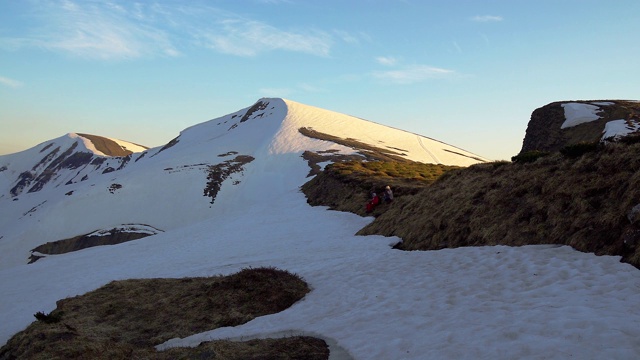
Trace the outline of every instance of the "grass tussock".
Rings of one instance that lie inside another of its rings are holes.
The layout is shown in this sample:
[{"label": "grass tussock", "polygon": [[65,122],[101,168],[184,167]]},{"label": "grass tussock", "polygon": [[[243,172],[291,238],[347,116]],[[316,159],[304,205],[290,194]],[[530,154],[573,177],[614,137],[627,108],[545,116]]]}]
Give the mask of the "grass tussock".
[{"label": "grass tussock", "polygon": [[58,301],[56,309],[48,315],[41,312],[34,315],[38,320],[10,339],[6,345],[0,349],[0,359],[70,359],[75,358],[98,359],[195,359],[209,358],[224,359],[255,359],[259,358],[288,359],[328,359],[328,349],[324,341],[307,337],[295,337],[280,339],[257,340],[241,343],[226,341],[216,341],[201,344],[198,348],[176,348],[161,352],[155,351],[154,346],[176,337],[183,337],[220,327],[240,325],[256,317],[283,311],[310,291],[306,283],[297,275],[274,268],[245,269],[233,275],[207,278],[159,279],[142,279],[115,281],[86,294]]}]

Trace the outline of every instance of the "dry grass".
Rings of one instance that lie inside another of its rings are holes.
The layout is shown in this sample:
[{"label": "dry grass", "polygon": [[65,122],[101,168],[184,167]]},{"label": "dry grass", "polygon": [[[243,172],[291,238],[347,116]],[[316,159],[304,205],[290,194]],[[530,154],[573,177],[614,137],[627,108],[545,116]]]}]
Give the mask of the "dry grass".
[{"label": "dry grass", "polygon": [[496,166],[489,164],[475,165],[465,169],[448,173],[431,186],[412,198],[403,199],[358,234],[372,234],[395,235],[403,239],[402,248],[408,250],[425,250],[452,247],[502,244],[507,245],[519,245],[549,243],[570,245],[578,250],[598,254],[620,255],[624,261],[640,267],[640,225],[628,217],[633,207],[640,203],[640,145],[611,144],[598,151],[588,152],[577,158],[561,156],[558,152],[531,163]]},{"label": "dry grass", "polygon": [[[357,233],[361,235],[377,234],[401,237],[403,241],[399,248],[407,250],[429,250],[464,246],[548,244],[567,244],[578,250],[603,255],[620,255],[623,261],[640,268],[640,219],[631,218],[631,209],[640,203],[640,144],[632,142],[628,144],[616,143],[597,148],[573,149],[565,155],[555,152],[531,162],[508,163],[503,161],[476,165],[462,169],[448,169],[435,175],[436,182],[426,181],[403,188],[402,178],[387,179],[388,172],[371,169],[361,172],[367,165],[336,164],[303,186],[303,190],[311,205],[326,205],[332,208],[364,215],[364,203],[371,185],[380,188],[388,182],[397,181],[396,190],[397,197],[393,204],[379,206],[375,213],[376,220]],[[340,170],[342,166],[350,167],[351,171]],[[386,165],[381,168],[392,168]]]},{"label": "dry grass", "polygon": [[[366,162],[349,160],[344,162],[335,163],[327,166],[324,171],[302,186],[302,190],[307,197],[309,204],[328,206],[332,209],[351,212],[365,216],[365,205],[369,198],[371,192],[382,193],[385,186],[389,185],[393,190],[395,199],[397,199],[416,194],[446,172],[457,169],[459,167],[401,161],[374,161]],[[382,204],[375,209],[372,215],[377,216],[391,207],[386,204]]]},{"label": "dry grass", "polygon": [[176,348],[163,352],[154,351],[154,346],[176,337],[183,337],[220,327],[240,325],[256,317],[283,311],[310,291],[306,283],[295,274],[272,268],[245,269],[233,275],[208,278],[163,279],[146,279],[115,281],[87,294],[58,301],[56,309],[48,316],[52,321],[39,320],[33,323],[25,330],[15,335],[0,351],[0,359],[69,359],[73,358],[98,359],[196,359],[206,358],[227,359],[328,359],[328,349],[324,341],[306,337],[294,337],[283,339],[255,340],[244,343],[217,341],[203,344],[197,348]]}]

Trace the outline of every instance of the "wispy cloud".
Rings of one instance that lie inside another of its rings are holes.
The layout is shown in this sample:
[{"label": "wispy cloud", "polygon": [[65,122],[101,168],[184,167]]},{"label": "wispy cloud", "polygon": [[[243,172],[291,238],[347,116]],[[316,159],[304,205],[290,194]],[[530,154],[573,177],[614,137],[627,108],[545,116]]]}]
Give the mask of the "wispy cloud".
[{"label": "wispy cloud", "polygon": [[395,65],[398,61],[398,59],[394,57],[388,56],[380,56],[375,59],[379,64],[387,66],[391,66]]},{"label": "wispy cloud", "polygon": [[0,84],[13,88],[18,88],[23,86],[23,83],[19,81],[5,77],[0,76]]},{"label": "wispy cloud", "polygon": [[400,69],[394,70],[374,72],[373,77],[380,79],[390,81],[397,84],[410,84],[422,82],[433,79],[438,79],[454,75],[457,73],[452,70],[434,67],[426,65],[411,65]]},{"label": "wispy cloud", "polygon": [[78,57],[105,59],[118,59],[135,58],[147,55],[158,54],[176,56],[180,52],[172,45],[167,33],[147,22],[140,20],[133,11],[136,7],[128,8],[113,2],[75,2],[68,0],[38,2],[34,7],[31,16],[35,24],[28,34],[12,39],[3,39],[3,42],[11,44],[13,48],[32,47],[67,53]]},{"label": "wispy cloud", "polygon": [[342,30],[334,29],[332,32],[332,34],[343,42],[349,44],[354,44],[371,43],[373,42],[371,36],[364,32],[350,32]]},{"label": "wispy cloud", "polygon": [[0,76],[0,84],[4,85],[9,87],[16,88],[22,87],[22,82],[2,76]]},{"label": "wispy cloud", "polygon": [[302,84],[298,84],[298,87],[301,91],[309,93],[313,93],[326,92],[327,90],[323,88],[313,85],[306,83],[300,83]]},{"label": "wispy cloud", "polygon": [[221,31],[206,30],[201,32],[199,36],[203,41],[203,45],[223,53],[241,56],[255,56],[260,53],[268,51],[281,50],[305,53],[320,56],[329,56],[332,40],[328,34],[319,31],[308,33],[285,31],[261,22],[238,19],[228,19],[220,22],[222,26]]},{"label": "wispy cloud", "polygon": [[458,53],[462,53],[463,52],[461,47],[460,46],[457,41],[453,41],[453,45],[456,50]]},{"label": "wispy cloud", "polygon": [[498,22],[503,21],[503,17],[501,16],[487,15],[478,15],[473,17],[472,16],[471,20],[477,22]]},{"label": "wispy cloud", "polygon": [[[316,56],[329,56],[334,39],[331,33],[312,29],[282,29],[264,22],[253,20],[200,3],[185,5],[173,2],[163,3],[126,2],[118,0],[103,2],[90,2],[66,0],[53,0],[39,3],[32,10],[32,19],[36,24],[30,33],[17,37],[0,39],[2,47],[15,50],[24,47],[32,47],[67,53],[76,56],[95,59],[116,60],[155,56],[181,56],[185,46],[199,46],[209,48],[222,53],[240,56],[252,56],[271,51],[284,51],[304,53]],[[353,41],[350,37],[342,41]],[[272,3],[287,1],[266,1]]]}]

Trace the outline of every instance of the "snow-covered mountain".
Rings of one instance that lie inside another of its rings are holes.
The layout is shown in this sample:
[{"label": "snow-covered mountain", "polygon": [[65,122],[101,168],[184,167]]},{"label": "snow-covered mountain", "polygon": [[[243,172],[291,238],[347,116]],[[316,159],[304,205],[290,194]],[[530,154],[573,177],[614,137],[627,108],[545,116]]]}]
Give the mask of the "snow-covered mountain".
[{"label": "snow-covered mountain", "polygon": [[[249,108],[188,128],[165,146],[114,157],[105,153],[99,137],[70,134],[16,154],[0,156],[0,345],[34,320],[33,313],[53,311],[57,300],[91,291],[115,279],[204,276],[232,273],[247,267],[273,266],[296,273],[308,282],[313,290],[291,308],[279,313],[260,317],[240,326],[221,328],[159,345],[159,349],[169,346],[193,346],[210,339],[240,339],[307,334],[328,340],[335,355],[341,347],[344,358],[367,359],[639,358],[640,282],[636,269],[614,257],[580,253],[568,247],[544,246],[463,248],[423,252],[401,252],[390,247],[401,239],[353,235],[373,219],[309,206],[299,189],[309,178],[311,165],[322,165],[342,156],[373,158],[377,156],[464,166],[485,160],[481,157],[435,140],[349,116],[280,99],[262,99]],[[87,239],[131,232],[145,233],[148,237],[111,246],[97,246],[58,255],[51,255],[27,265],[32,249],[47,242],[80,237]],[[108,148],[134,151],[134,145],[112,140]]]},{"label": "snow-covered mountain", "polygon": [[[464,166],[486,160],[478,156],[435,140],[353,117],[281,99],[261,99],[252,106],[239,111],[186,129],[166,146],[150,149],[117,140],[82,134],[68,134],[19,153],[0,157],[0,268],[24,263],[29,256],[29,251],[41,244],[128,224],[153,227],[165,231],[233,211],[242,211],[245,204],[263,196],[275,196],[299,185],[300,180],[289,176],[290,170],[308,168],[301,155],[306,151],[316,153],[327,158],[341,154],[359,154],[363,156],[376,151],[414,161]],[[259,181],[264,176],[280,177],[276,188],[245,187],[243,183]]]}]

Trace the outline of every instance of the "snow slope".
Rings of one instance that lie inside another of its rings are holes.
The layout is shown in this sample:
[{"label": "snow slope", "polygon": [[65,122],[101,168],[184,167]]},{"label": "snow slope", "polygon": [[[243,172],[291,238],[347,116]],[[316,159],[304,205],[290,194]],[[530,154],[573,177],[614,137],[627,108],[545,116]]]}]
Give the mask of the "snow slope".
[{"label": "snow slope", "polygon": [[[105,156],[93,148],[90,140],[71,133],[20,153],[0,157],[0,269],[26,262],[30,250],[41,244],[126,224],[145,224],[161,230],[170,230],[236,210],[241,212],[245,205],[267,192],[273,197],[292,186],[287,174],[288,167],[305,163],[301,156],[304,151],[325,152],[330,150],[345,154],[355,154],[358,150],[331,142],[303,136],[298,130],[304,127],[342,138],[353,138],[363,143],[393,151],[410,160],[426,162],[443,162],[450,165],[466,166],[484,160],[478,156],[434,140],[353,117],[281,99],[261,99],[252,106],[231,114],[187,128],[172,142],[164,146],[122,157]],[[243,165],[242,170],[230,175],[214,203],[208,198],[203,196],[211,166],[232,162],[238,156],[248,156],[260,160]],[[265,172],[281,178],[272,188],[244,188],[243,183],[261,178]]]},{"label": "snow slope", "polygon": [[[158,346],[194,345],[206,339],[259,337],[274,334],[310,334],[334,341],[356,359],[505,359],[522,358],[545,359],[627,359],[640,357],[640,307],[640,278],[638,270],[614,257],[580,253],[566,247],[546,246],[462,248],[423,252],[401,252],[390,248],[401,239],[352,235],[373,219],[309,206],[298,188],[307,181],[308,165],[300,156],[303,150],[338,150],[343,153],[354,153],[354,149],[301,135],[297,130],[301,125],[337,136],[344,135],[364,142],[402,148],[411,159],[430,159],[423,145],[437,157],[446,155],[429,146],[442,147],[417,136],[367,122],[351,122],[352,118],[280,99],[262,99],[259,105],[184,130],[172,145],[135,154],[122,169],[104,173],[90,167],[61,171],[61,177],[80,171],[89,179],[68,184],[53,180],[39,191],[20,194],[15,202],[3,186],[0,204],[0,345],[34,320],[33,313],[53,311],[57,299],[85,293],[116,279],[164,277],[207,276],[232,273],[246,267],[274,266],[300,274],[311,285],[312,293],[282,313],[261,317],[239,327],[221,328]],[[34,244],[129,223],[147,224],[165,232],[123,244],[89,248],[68,254],[48,256],[29,266],[24,262]],[[207,166],[223,162],[238,155],[251,156],[255,159],[225,180],[213,204],[203,194]],[[0,157],[1,175],[19,168],[12,158]],[[122,187],[108,191],[115,182]]]}]

